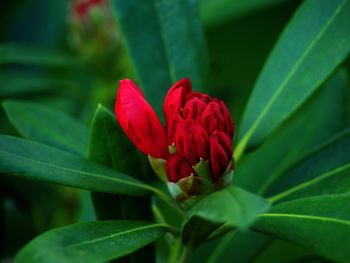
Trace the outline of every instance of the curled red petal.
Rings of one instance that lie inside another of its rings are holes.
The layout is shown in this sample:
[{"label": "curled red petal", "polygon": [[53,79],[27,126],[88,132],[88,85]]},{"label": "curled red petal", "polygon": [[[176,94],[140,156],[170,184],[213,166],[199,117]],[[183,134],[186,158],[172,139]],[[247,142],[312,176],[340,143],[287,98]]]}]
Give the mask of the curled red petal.
[{"label": "curled red petal", "polygon": [[227,107],[223,101],[220,101],[220,104],[225,121],[226,131],[226,132],[232,139],[234,136],[234,124],[232,120],[231,115]]},{"label": "curled red petal", "polygon": [[130,80],[120,80],[120,87],[117,94],[115,109],[117,119],[120,125],[128,137],[142,153],[153,156],[151,157],[166,159],[168,156],[168,151],[166,134],[165,130],[153,109],[146,101],[140,89]]},{"label": "curled red petal", "polygon": [[191,119],[197,123],[200,124],[201,122],[202,114],[205,109],[207,105],[204,101],[197,97],[192,97],[187,101],[186,101],[182,114],[183,118],[186,119]]},{"label": "curled red petal", "polygon": [[190,81],[187,77],[175,83],[169,90],[165,98],[163,106],[164,114],[167,127],[169,122],[169,118],[175,114],[180,114],[182,108],[184,104],[187,94],[191,92],[192,90]]},{"label": "curled red petal", "polygon": [[210,162],[213,179],[215,181],[219,179],[224,171],[226,170],[230,162],[233,153],[232,146],[232,141],[231,139],[228,135],[221,131],[215,131],[210,137]]},{"label": "curled red petal", "polygon": [[183,158],[177,154],[172,154],[168,159],[166,162],[166,171],[167,177],[170,182],[176,182],[183,178],[185,178],[193,174],[197,174],[195,172],[189,163]]},{"label": "curled red petal", "polygon": [[226,124],[224,116],[222,112],[221,106],[215,101],[211,101],[205,109],[202,114],[202,118],[201,123],[202,127],[210,134],[211,134],[215,131],[221,131],[226,132]]}]

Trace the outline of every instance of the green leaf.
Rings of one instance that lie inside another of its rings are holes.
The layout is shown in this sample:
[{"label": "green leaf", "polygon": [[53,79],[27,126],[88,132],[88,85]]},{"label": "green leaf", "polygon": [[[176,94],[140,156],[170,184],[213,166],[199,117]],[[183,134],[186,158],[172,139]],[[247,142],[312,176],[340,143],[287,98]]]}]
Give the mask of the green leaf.
[{"label": "green leaf", "polygon": [[158,114],[161,114],[161,103],[172,81],[170,75],[166,53],[162,38],[160,34],[160,26],[158,21],[156,9],[152,0],[135,1],[113,0],[112,4],[118,22],[124,38],[127,45],[127,49],[132,61],[137,77],[140,82],[140,86],[145,92],[147,98]]},{"label": "green leaf", "polygon": [[60,89],[68,87],[70,88],[74,85],[71,81],[64,79],[31,74],[27,74],[20,72],[0,71],[0,96],[1,98],[13,96],[17,96],[31,94],[36,94]]},{"label": "green leaf", "polygon": [[22,46],[17,44],[8,43],[0,45],[0,65],[5,64],[12,64],[33,65],[54,66],[63,67],[75,65],[77,61],[67,55],[51,50],[46,50],[41,48],[35,47]]},{"label": "green leaf", "polygon": [[150,193],[150,187],[140,181],[129,176],[68,153],[51,147],[27,140],[5,135],[0,135],[0,173],[9,174],[42,181],[100,192],[134,195],[146,195]]},{"label": "green leaf", "polygon": [[200,85],[199,82],[207,71],[207,67],[206,52],[204,46],[204,37],[197,13],[196,6],[190,0],[171,1],[157,0],[145,0],[137,2],[118,0],[112,0],[114,10],[122,32],[126,42],[128,51],[133,62],[136,74],[150,102],[155,108],[157,113],[160,115],[162,108],[160,102],[164,99],[166,92],[175,81],[185,76],[193,79],[195,86]]},{"label": "green leaf", "polygon": [[38,104],[27,102],[9,100],[3,102],[3,106],[9,119],[20,135],[26,138],[33,140],[59,148],[66,151],[84,156],[87,154],[88,140],[88,131],[86,127],[63,112]]},{"label": "green leaf", "polygon": [[302,245],[309,246],[322,255],[332,260],[339,262],[348,262],[350,255],[350,206],[348,205],[350,201],[350,194],[329,195],[305,198],[283,203],[274,207],[266,214],[260,214],[258,221],[251,227],[255,230],[274,235],[280,238]]},{"label": "green leaf", "polygon": [[236,153],[239,159],[245,148],[250,149],[257,146],[264,140],[296,110],[320,85],[328,76],[346,57],[350,50],[350,15],[350,0],[320,1],[305,1],[296,12],[284,31],[265,66],[257,82],[252,95],[246,108],[239,134],[240,141],[236,149]]},{"label": "green leaf", "polygon": [[348,95],[348,77],[345,70],[339,70],[326,82],[324,86],[315,93],[291,118],[272,134],[270,138],[254,151],[244,156],[239,163],[235,172],[235,183],[239,186],[250,191],[264,194],[274,181],[278,179],[286,170],[306,156],[314,149],[330,139],[347,127],[349,123],[346,119],[349,102]]},{"label": "green leaf", "polygon": [[206,197],[196,204],[188,213],[184,221],[182,237],[184,243],[188,243],[192,242],[197,243],[201,242],[236,228],[245,229],[255,220],[257,214],[266,211],[269,207],[268,201],[259,196],[255,195],[237,187],[232,186],[214,193]]},{"label": "green leaf", "polygon": [[280,193],[269,199],[274,202],[280,202],[315,195],[332,194],[346,192],[350,191],[350,128],[349,128],[333,139],[312,153],[297,164],[284,175],[270,190],[270,195]]},{"label": "green leaf", "polygon": [[198,0],[200,14],[204,24],[211,27],[225,22],[244,15],[255,12],[259,10],[279,3],[286,0],[247,0],[243,1],[221,0]]},{"label": "green leaf", "polygon": [[184,0],[173,1],[163,0],[154,0],[159,18],[161,31],[161,35],[163,39],[163,43],[168,56],[168,65],[170,72],[173,81],[181,79],[185,77],[189,77],[193,86],[198,89],[204,86],[209,72],[208,59],[205,40],[202,27],[199,18],[196,1]]},{"label": "green leaf", "polygon": [[142,170],[145,168],[134,164],[141,163],[143,159],[147,161],[146,157],[141,156],[135,146],[127,137],[119,125],[114,114],[102,105],[98,105],[92,121],[90,135],[89,158],[94,161],[98,162],[128,174],[130,174],[140,180],[151,179],[146,177],[149,170]]},{"label": "green leaf", "polygon": [[[96,111],[92,122],[89,153],[89,159],[122,172],[132,175],[141,180],[143,175],[142,168],[139,164],[141,162],[135,146],[131,143],[117,123],[115,116],[107,109],[99,104]],[[150,199],[142,197],[136,197],[97,193],[93,193],[93,199],[100,219],[111,219],[152,220],[150,209]],[[115,203],[113,207],[109,207],[111,203]]]},{"label": "green leaf", "polygon": [[145,223],[147,222],[127,221],[100,221],[95,222],[86,222],[55,229],[47,232],[36,238],[24,247],[17,255],[15,262],[19,263],[24,262],[28,263],[49,262],[102,262],[121,257],[130,253],[158,239],[165,233],[166,229],[164,225]]}]

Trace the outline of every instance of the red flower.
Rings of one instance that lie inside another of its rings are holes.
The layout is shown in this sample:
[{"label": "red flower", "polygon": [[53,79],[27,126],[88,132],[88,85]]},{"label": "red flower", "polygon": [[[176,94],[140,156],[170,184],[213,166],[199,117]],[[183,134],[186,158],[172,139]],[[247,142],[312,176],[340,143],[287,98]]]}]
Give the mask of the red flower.
[{"label": "red flower", "polygon": [[143,153],[151,156],[157,158],[167,159],[168,155],[168,149],[166,141],[166,134],[165,130],[153,109],[151,107],[147,102],[144,97],[141,90],[130,80],[127,79],[120,81],[120,87],[117,94],[115,109],[117,119],[120,125],[128,137],[136,146]]},{"label": "red flower", "polygon": [[[223,101],[198,92],[192,92],[190,81],[186,78],[175,83],[168,92],[163,105],[166,127],[164,128],[153,110],[144,98],[140,89],[131,80],[123,80],[118,91],[115,109],[119,123],[132,142],[144,153],[156,158],[166,159],[165,171],[169,182],[177,182],[192,175],[198,178],[202,176],[196,169],[197,164],[207,163],[210,182],[216,182],[232,168],[232,142],[234,134],[234,126],[229,112]],[[208,181],[208,175],[204,175],[206,179]]]}]

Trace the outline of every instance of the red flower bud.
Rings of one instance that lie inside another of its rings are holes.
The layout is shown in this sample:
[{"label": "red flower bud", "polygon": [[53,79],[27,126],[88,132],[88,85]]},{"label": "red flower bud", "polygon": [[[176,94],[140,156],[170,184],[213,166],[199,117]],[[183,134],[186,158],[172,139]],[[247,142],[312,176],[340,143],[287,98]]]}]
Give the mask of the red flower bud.
[{"label": "red flower bud", "polygon": [[209,137],[207,133],[201,126],[189,118],[180,125],[178,125],[177,130],[175,136],[175,142],[177,153],[181,156],[185,158],[192,165],[194,165],[200,161],[200,158],[207,160],[209,157]]},{"label": "red flower bud", "polygon": [[229,165],[233,153],[232,146],[232,140],[228,135],[221,131],[214,131],[210,138],[210,162],[212,173],[214,181],[218,180],[223,173],[225,172]]},{"label": "red flower bud", "polygon": [[187,77],[175,83],[169,90],[165,98],[164,104],[163,107],[166,123],[167,127],[168,125],[168,120],[175,114],[180,114],[182,108],[186,97],[188,93],[190,93],[192,89],[190,81]]},{"label": "red flower bud", "polygon": [[192,167],[191,166],[185,159],[181,157],[177,154],[172,154],[168,159],[166,163],[166,173],[169,181],[172,182],[176,182],[183,178],[196,174]]},{"label": "red flower bud", "polygon": [[147,102],[144,97],[141,90],[130,80],[122,80],[120,83],[120,87],[117,94],[115,109],[116,117],[122,128],[128,137],[136,146],[140,151],[155,158],[159,158],[166,159],[168,156],[168,150],[165,130],[153,109],[151,107]]}]

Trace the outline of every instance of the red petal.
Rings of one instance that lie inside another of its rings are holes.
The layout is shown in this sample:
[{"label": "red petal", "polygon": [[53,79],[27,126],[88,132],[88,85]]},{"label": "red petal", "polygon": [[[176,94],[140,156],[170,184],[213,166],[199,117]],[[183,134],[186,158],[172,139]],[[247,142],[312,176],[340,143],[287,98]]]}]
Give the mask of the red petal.
[{"label": "red petal", "polygon": [[175,144],[178,154],[183,157],[187,159],[187,160],[192,166],[199,162],[200,158],[207,160],[209,157],[209,137],[206,131],[199,125],[190,119],[188,119],[180,126],[178,126],[175,136]]},{"label": "red petal", "polygon": [[221,131],[225,132],[226,130],[226,126],[225,119],[222,113],[220,105],[217,102],[213,101],[208,104],[208,105],[204,111],[203,110],[201,124],[204,129],[210,134],[211,134],[215,131]]},{"label": "red petal", "polygon": [[225,121],[226,127],[226,133],[229,134],[230,138],[233,138],[234,134],[234,125],[229,111],[227,107],[222,100],[221,102],[220,100],[220,105],[222,110]]},{"label": "red petal", "polygon": [[178,155],[174,154],[170,156],[166,162],[166,173],[169,181],[172,182],[176,182],[183,178],[185,178],[191,175],[192,174],[196,174],[195,172],[189,163],[184,159]]},{"label": "red petal", "polygon": [[185,78],[175,83],[169,90],[165,98],[165,100],[163,106],[164,114],[166,122],[166,126],[168,126],[169,119],[172,115],[176,114],[180,114],[180,113],[185,101],[185,96],[192,91],[190,80],[187,78]]},{"label": "red petal", "polygon": [[120,87],[117,94],[115,109],[116,117],[122,128],[128,137],[142,153],[151,155],[152,157],[166,159],[168,155],[168,150],[165,130],[154,111],[144,98],[140,89],[130,80],[120,80]]},{"label": "red petal", "polygon": [[191,119],[197,123],[200,124],[201,120],[201,116],[203,112],[207,105],[204,101],[197,97],[191,97],[185,104],[182,115],[184,119]]},{"label": "red petal", "polygon": [[220,131],[216,131],[211,135],[210,140],[210,163],[212,172],[213,180],[215,181],[219,179],[224,171],[226,170],[229,164],[229,162],[233,153],[232,146],[232,141],[230,137],[226,134]]}]

